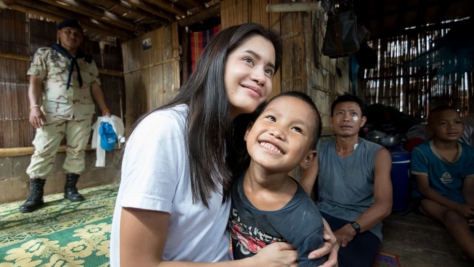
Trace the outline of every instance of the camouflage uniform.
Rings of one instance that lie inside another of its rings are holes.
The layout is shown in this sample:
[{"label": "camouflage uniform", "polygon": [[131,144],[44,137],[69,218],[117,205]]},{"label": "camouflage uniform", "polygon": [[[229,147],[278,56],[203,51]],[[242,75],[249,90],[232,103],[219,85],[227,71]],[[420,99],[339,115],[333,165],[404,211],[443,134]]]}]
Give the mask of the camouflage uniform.
[{"label": "camouflage uniform", "polygon": [[73,173],[80,174],[85,168],[85,149],[91,133],[91,123],[92,117],[95,112],[95,106],[91,94],[91,85],[95,83],[100,85],[97,66],[94,61],[86,62],[84,58],[78,58],[77,61],[81,72],[82,82],[82,87],[79,86],[76,68],[73,72],[70,87],[66,88],[70,65],[71,61],[50,47],[38,48],[27,74],[43,78],[43,92],[41,109],[47,120],[42,127],[38,128],[33,143],[36,148],[26,173],[32,178],[44,178],[51,173],[55,157],[61,141],[65,136],[67,141],[66,158],[63,167],[67,173]]}]

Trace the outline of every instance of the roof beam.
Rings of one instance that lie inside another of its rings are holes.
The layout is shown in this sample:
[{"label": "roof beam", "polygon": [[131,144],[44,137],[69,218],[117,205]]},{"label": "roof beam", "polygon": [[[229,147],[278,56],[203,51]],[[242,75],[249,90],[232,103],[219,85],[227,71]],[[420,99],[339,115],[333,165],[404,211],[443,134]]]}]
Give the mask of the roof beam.
[{"label": "roof beam", "polygon": [[467,20],[463,20],[461,21],[454,22],[439,24],[435,24],[427,26],[422,25],[421,27],[412,28],[408,29],[399,29],[394,31],[388,32],[384,32],[380,34],[377,34],[372,37],[372,39],[381,39],[398,36],[405,35],[416,34],[421,32],[425,32],[435,30],[446,29],[450,29],[454,27],[460,27],[464,24],[468,25]]},{"label": "roof beam", "polygon": [[170,22],[174,21],[176,19],[174,17],[160,10],[155,10],[157,9],[153,6],[139,0],[123,0],[135,7],[140,9],[151,13],[159,17],[161,17],[169,21]]},{"label": "roof beam", "polygon": [[437,23],[441,23],[443,18],[446,13],[446,12],[448,9],[449,1],[443,1],[441,5],[438,8],[438,10],[435,18],[435,22]]},{"label": "roof beam", "polygon": [[218,4],[203,10],[203,11],[200,12],[182,19],[178,20],[178,25],[184,27],[192,25],[213,17],[218,16],[220,12],[220,4]]},{"label": "roof beam", "polygon": [[201,1],[195,0],[188,0],[196,7],[200,9],[198,10],[204,10],[206,9],[206,5]]},{"label": "roof beam", "polygon": [[399,12],[398,12],[396,24],[395,24],[397,29],[403,28],[405,17],[406,11],[405,11],[407,0],[398,0],[398,8]]},{"label": "roof beam", "polygon": [[104,25],[101,23],[95,23],[91,21],[89,17],[79,16],[68,11],[46,5],[36,1],[22,0],[3,0],[1,1],[12,9],[23,12],[37,15],[42,16],[55,21],[60,22],[67,18],[76,17],[81,23],[84,29],[103,34],[107,36],[111,36],[116,37],[123,40],[127,40],[133,37],[135,35],[133,33],[120,29],[110,26]]},{"label": "roof beam", "polygon": [[[133,13],[134,14],[149,20],[152,21],[163,24],[167,23],[169,21],[159,17],[158,17],[150,13],[137,8],[132,5],[128,3],[123,1],[109,0],[101,0],[102,5],[100,6],[106,10],[110,12],[112,12],[115,8],[119,8],[124,9],[128,11],[127,14]],[[81,2],[88,2],[89,4],[93,4],[94,0],[84,0]],[[127,15],[119,14],[120,17],[127,18]],[[105,7],[107,6],[112,6],[110,7]]]},{"label": "roof beam", "polygon": [[[427,2],[425,2],[419,1],[423,3],[421,4],[408,7],[405,8],[405,13],[407,13],[413,11],[418,11],[421,5],[425,8],[429,8],[439,6],[444,2],[449,2],[449,4],[452,4],[456,2],[465,2],[466,0],[431,0]],[[398,14],[399,10],[393,9],[395,10],[386,11],[381,14],[378,13],[378,10],[373,13],[366,14],[364,18],[363,17],[364,21],[367,21],[377,19],[381,16],[389,16]],[[376,2],[382,2],[380,4],[384,5],[382,0],[377,0]]]},{"label": "roof beam", "polygon": [[145,28],[136,26],[133,22],[130,22],[118,17],[114,14],[91,5],[70,0],[60,0],[62,1],[54,0],[39,0],[51,5],[77,13],[86,16],[90,16],[96,18],[101,21],[116,26],[132,31],[145,32]]},{"label": "roof beam", "polygon": [[420,0],[420,3],[417,9],[417,17],[415,22],[415,26],[418,27],[419,27],[426,24],[426,16],[425,18],[427,6],[427,1],[425,0]]},{"label": "roof beam", "polygon": [[186,16],[187,14],[186,10],[184,10],[175,6],[176,5],[169,4],[164,1],[160,0],[144,0],[147,2],[167,12],[175,14],[179,16]]}]

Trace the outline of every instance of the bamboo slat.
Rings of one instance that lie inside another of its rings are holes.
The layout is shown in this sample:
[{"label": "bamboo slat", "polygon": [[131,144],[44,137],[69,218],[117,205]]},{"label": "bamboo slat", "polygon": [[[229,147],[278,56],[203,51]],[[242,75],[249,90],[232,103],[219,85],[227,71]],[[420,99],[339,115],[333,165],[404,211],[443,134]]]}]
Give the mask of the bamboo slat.
[{"label": "bamboo slat", "polygon": [[[427,31],[413,32],[409,34],[375,40],[371,42],[373,48],[377,51],[379,60],[375,69],[365,70],[363,77],[364,81],[366,102],[370,104],[378,103],[395,107],[407,114],[419,119],[426,119],[430,109],[438,105],[445,104],[452,105],[458,108],[465,114],[474,112],[472,89],[474,86],[471,73],[466,73],[460,78],[455,72],[440,79],[436,75],[437,66],[417,67],[402,67],[401,64],[417,57],[430,50],[434,40],[444,36],[449,32],[449,28],[438,29]],[[461,81],[449,84],[445,80],[453,81],[457,79]]]},{"label": "bamboo slat", "polygon": [[[34,152],[34,147],[16,147],[14,148],[0,148],[0,158],[3,157],[15,157],[19,156],[32,155]],[[60,146],[58,150],[59,153],[64,153],[66,150],[66,146]],[[86,148],[86,151],[90,151],[93,150],[89,144]]]},{"label": "bamboo slat", "polygon": [[[133,125],[139,117],[152,110],[162,105],[180,87],[179,48],[179,40],[177,23],[174,23],[169,26],[155,30],[137,38],[123,43],[122,47],[124,62],[124,71],[126,103],[125,119],[126,133],[130,132]],[[143,48],[143,40],[149,40],[151,47]]]}]

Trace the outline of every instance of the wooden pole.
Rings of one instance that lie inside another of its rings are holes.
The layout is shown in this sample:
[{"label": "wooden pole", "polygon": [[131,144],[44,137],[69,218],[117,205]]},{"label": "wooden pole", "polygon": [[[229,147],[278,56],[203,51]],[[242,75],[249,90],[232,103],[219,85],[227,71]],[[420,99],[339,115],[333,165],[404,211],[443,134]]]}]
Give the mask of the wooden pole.
[{"label": "wooden pole", "polygon": [[308,11],[312,11],[323,10],[321,6],[321,1],[316,2],[296,3],[290,3],[272,4],[268,4],[266,8],[267,12],[293,12]]},{"label": "wooden pole", "polygon": [[24,61],[30,61],[30,57],[28,55],[16,54],[12,53],[8,53],[0,52],[0,58],[4,58],[13,59]]}]

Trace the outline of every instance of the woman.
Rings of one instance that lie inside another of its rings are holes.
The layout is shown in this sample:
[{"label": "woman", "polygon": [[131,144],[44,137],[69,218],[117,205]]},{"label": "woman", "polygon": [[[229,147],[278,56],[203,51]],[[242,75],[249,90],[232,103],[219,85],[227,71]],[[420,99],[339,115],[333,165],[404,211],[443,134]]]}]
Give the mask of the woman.
[{"label": "woman", "polygon": [[[264,248],[254,257],[236,261],[229,261],[229,235],[226,228],[230,209],[229,189],[232,182],[231,174],[225,160],[227,142],[232,136],[233,120],[240,115],[254,112],[258,106],[266,100],[272,91],[272,77],[281,64],[282,46],[280,36],[258,24],[248,23],[224,29],[208,43],[197,64],[196,71],[168,104],[146,115],[139,121],[126,146],[122,169],[122,178],[114,215],[111,242],[111,266],[259,266],[296,266],[296,252],[287,243],[276,243]],[[317,251],[323,254],[338,245],[329,242],[327,248]]]}]

